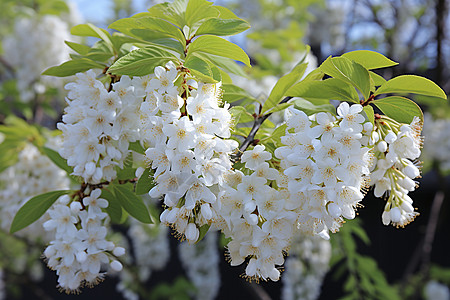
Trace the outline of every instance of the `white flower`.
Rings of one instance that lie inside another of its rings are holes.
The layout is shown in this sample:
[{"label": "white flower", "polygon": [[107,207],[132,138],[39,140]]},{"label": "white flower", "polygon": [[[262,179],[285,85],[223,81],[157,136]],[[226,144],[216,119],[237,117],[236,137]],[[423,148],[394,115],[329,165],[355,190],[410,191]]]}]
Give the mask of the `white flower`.
[{"label": "white flower", "polygon": [[272,156],[269,152],[265,151],[265,146],[263,145],[257,145],[252,149],[254,150],[248,150],[243,153],[241,157],[241,161],[245,163],[246,168],[248,168],[252,170],[255,170],[258,166],[259,165],[266,161],[271,159],[273,157]]}]

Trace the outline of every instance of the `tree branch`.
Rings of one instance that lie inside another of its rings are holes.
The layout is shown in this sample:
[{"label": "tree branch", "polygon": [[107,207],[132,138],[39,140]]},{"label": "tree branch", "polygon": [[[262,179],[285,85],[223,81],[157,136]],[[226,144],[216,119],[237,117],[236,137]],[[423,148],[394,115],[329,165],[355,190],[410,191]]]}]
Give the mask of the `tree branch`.
[{"label": "tree branch", "polygon": [[[240,147],[239,148],[237,153],[232,155],[231,158],[232,162],[237,162],[240,158],[245,150],[253,143],[255,143],[256,145],[257,140],[255,140],[256,133],[257,133],[262,124],[272,113],[267,113],[269,114],[255,116],[255,120],[252,128],[249,134],[242,143]],[[286,103],[294,97],[292,97],[288,96],[281,100],[278,105],[285,103]]]}]

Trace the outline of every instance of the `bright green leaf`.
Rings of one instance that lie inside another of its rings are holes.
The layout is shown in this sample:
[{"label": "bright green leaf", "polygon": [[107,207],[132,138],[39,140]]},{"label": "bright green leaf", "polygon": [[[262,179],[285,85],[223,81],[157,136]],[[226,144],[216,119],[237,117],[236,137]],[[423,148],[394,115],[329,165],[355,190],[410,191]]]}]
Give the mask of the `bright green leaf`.
[{"label": "bright green leaf", "polygon": [[186,12],[186,8],[189,0],[176,0],[171,3],[166,2],[158,4],[153,6],[148,10],[150,15],[152,16],[161,18],[170,22],[182,29],[186,24],[185,16]]},{"label": "bright green leaf", "polygon": [[86,58],[79,58],[81,59],[76,59],[68,61],[58,66],[51,67],[45,70],[42,74],[43,75],[62,77],[70,76],[80,72],[84,72],[90,69],[98,68],[99,69],[104,69],[105,65],[98,63]]},{"label": "bright green leaf", "polygon": [[140,154],[145,154],[145,150],[141,145],[138,140],[134,142],[130,142],[129,145],[129,150],[135,151],[136,152]]},{"label": "bright green leaf", "polygon": [[296,84],[289,89],[286,93],[287,96],[297,97],[301,97],[308,100],[314,102],[321,99],[332,100],[348,101],[350,102],[359,103],[359,99],[358,95],[356,91],[352,85],[346,82],[336,78],[330,78],[325,80],[304,80]]},{"label": "bright green leaf", "polygon": [[81,55],[86,55],[89,51],[91,48],[88,46],[73,42],[67,41],[65,41],[65,44],[69,46],[71,49],[75,51]]},{"label": "bright green leaf", "polygon": [[369,105],[367,107],[366,105],[363,109],[366,114],[368,121],[370,121],[374,126],[374,112],[373,108]]},{"label": "bright green leaf", "polygon": [[242,32],[250,28],[250,24],[244,20],[240,19],[228,19],[212,18],[207,20],[197,29],[196,34],[197,36],[205,34],[208,34],[222,36],[227,36],[234,35],[238,33]]},{"label": "bright green leaf", "polygon": [[177,57],[173,54],[169,52],[161,47],[153,46],[143,48],[131,51],[130,53],[117,60],[108,70],[108,72],[115,74],[135,76],[143,76],[154,72],[155,67],[160,66],[165,64],[169,61],[176,61]]},{"label": "bright green leaf", "polygon": [[293,103],[282,103],[284,104],[279,104],[274,107],[266,112],[267,113],[273,113],[281,111],[293,105]]},{"label": "bright green leaf", "polygon": [[142,195],[148,193],[150,190],[155,184],[152,177],[153,176],[152,171],[150,168],[146,168],[143,173],[139,179],[136,185],[136,194],[138,195]]},{"label": "bright green leaf", "polygon": [[399,64],[391,60],[378,52],[366,50],[357,50],[355,51],[348,52],[342,55],[342,56],[355,62],[361,65],[368,70],[389,67],[397,65]]},{"label": "bright green leaf", "polygon": [[111,24],[109,28],[115,29],[129,35],[145,39],[149,37],[149,33],[153,33],[153,39],[167,37],[174,38],[184,45],[186,40],[181,30],[172,24],[162,19],[155,17],[147,17],[137,18],[134,17],[130,18],[126,18],[120,19]]},{"label": "bright green leaf", "polygon": [[133,191],[129,189],[126,186],[118,184],[113,186],[114,190],[114,193],[119,201],[122,207],[133,217],[139,221],[143,223],[153,223],[151,219],[147,208],[142,198],[136,195]]},{"label": "bright green leaf", "polygon": [[186,59],[191,55],[196,52],[203,52],[211,54],[230,58],[231,59],[243,62],[245,64],[250,67],[250,62],[249,58],[245,52],[238,46],[226,40],[216,36],[205,35],[197,38],[189,45],[188,50],[188,56]]},{"label": "bright green leaf", "polygon": [[320,112],[328,112],[334,115],[336,114],[336,111],[334,106],[330,104],[323,104],[317,105],[303,99],[297,99],[293,101],[294,105],[295,108],[300,110],[304,112],[308,115],[311,115]]},{"label": "bright green leaf", "polygon": [[277,105],[286,94],[289,89],[296,83],[301,79],[307,67],[307,63],[303,63],[294,67],[292,71],[280,78],[272,90],[268,98],[263,107],[262,112],[263,113],[269,110]]},{"label": "bright green leaf", "polygon": [[213,7],[211,2],[204,0],[189,0],[188,5],[187,3],[186,11],[185,15],[186,25],[193,28],[196,23],[202,20],[217,17],[220,12]]},{"label": "bright green leaf", "polygon": [[109,46],[113,46],[112,42],[110,38],[111,37],[109,33],[105,30],[94,25],[90,23],[86,23],[88,24],[80,24],[73,27],[72,26],[71,33],[72,35],[83,36],[87,36],[96,37],[101,39],[106,42]]},{"label": "bright green leaf", "polygon": [[402,75],[394,78],[381,85],[379,89],[376,91],[375,95],[378,95],[388,93],[408,93],[417,94],[436,97],[446,100],[447,97],[444,91],[436,84],[432,81],[426,78],[420,76],[412,75]]},{"label": "bright green leaf", "polygon": [[10,233],[14,233],[26,227],[34,222],[40,218],[53,204],[60,196],[65,195],[71,192],[70,190],[59,190],[50,192],[36,196],[27,201],[18,211],[15,216],[11,225]]},{"label": "bright green leaf", "polygon": [[251,101],[256,101],[247,91],[235,85],[231,84],[223,84],[221,88],[222,88],[223,92],[223,101],[225,101],[229,103],[235,102],[240,100],[251,99],[253,100]]},{"label": "bright green leaf", "polygon": [[349,83],[359,90],[365,99],[369,98],[370,88],[370,77],[367,69],[361,65],[344,57],[330,57],[318,68],[323,72],[335,78],[340,79]]},{"label": "bright green leaf", "polygon": [[243,77],[247,77],[247,75],[243,70],[242,66],[237,64],[235,61],[229,58],[221,56],[214,55],[206,53],[196,53],[196,56],[201,57],[203,57],[211,62],[216,66],[221,68],[229,72]]},{"label": "bright green leaf", "polygon": [[206,59],[201,58],[197,53],[194,53],[188,57],[185,62],[184,66],[189,69],[192,74],[197,77],[204,82],[213,83],[221,81],[221,75],[219,69]]},{"label": "bright green leaf", "polygon": [[391,118],[399,122],[408,124],[412,122],[414,116],[416,116],[423,120],[423,115],[422,111],[418,105],[412,101],[406,98],[397,96],[393,96],[376,100],[371,102],[376,106],[386,115]]}]

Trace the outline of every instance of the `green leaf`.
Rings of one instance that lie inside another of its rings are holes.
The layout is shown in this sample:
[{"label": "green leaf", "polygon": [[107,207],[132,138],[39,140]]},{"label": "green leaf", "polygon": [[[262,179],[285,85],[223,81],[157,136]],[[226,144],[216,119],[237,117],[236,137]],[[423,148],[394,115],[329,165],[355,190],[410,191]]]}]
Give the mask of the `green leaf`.
[{"label": "green leaf", "polygon": [[188,57],[185,62],[184,66],[190,70],[193,75],[197,77],[204,82],[213,83],[221,81],[221,75],[219,69],[210,62],[208,60],[204,59],[197,55],[197,53],[194,53]]},{"label": "green leaf", "polygon": [[196,244],[202,240],[206,235],[206,234],[209,230],[211,226],[212,225],[206,224],[202,226],[199,229],[199,235],[198,240],[194,243]]},{"label": "green leaf", "polygon": [[336,114],[336,110],[334,106],[330,104],[323,104],[317,105],[310,102],[304,99],[297,99],[293,101],[295,108],[300,110],[306,113],[307,115],[311,115],[315,113],[322,112],[328,112],[334,115]]},{"label": "green leaf", "polygon": [[180,44],[184,46],[186,42],[186,40],[181,30],[170,23],[160,18],[154,17],[145,17],[137,18],[134,17],[130,18],[126,18],[120,19],[112,23],[109,28],[115,29],[129,35],[134,36],[140,38],[148,39],[150,33],[152,33],[152,39],[168,37],[173,38],[180,42]]},{"label": "green leaf", "polygon": [[419,117],[423,122],[423,115],[422,111],[418,105],[412,101],[406,98],[398,96],[393,96],[376,100],[371,103],[376,106],[386,115],[391,118],[399,122],[408,124],[412,122],[414,116]]},{"label": "green leaf", "polygon": [[230,103],[241,100],[250,99],[252,99],[252,101],[256,101],[253,96],[252,96],[245,90],[235,85],[231,84],[223,84],[221,88],[222,88],[223,92],[223,101]]},{"label": "green leaf", "polygon": [[138,195],[142,195],[148,193],[150,190],[155,184],[153,180],[153,173],[151,169],[152,168],[147,168],[143,173],[139,179],[136,185],[136,194]]},{"label": "green leaf", "polygon": [[353,86],[345,81],[335,78],[330,78],[325,80],[304,80],[291,87],[286,93],[287,96],[297,97],[301,97],[310,101],[315,102],[320,99],[333,100],[347,101],[357,103],[359,103],[359,98],[357,93]]},{"label": "green leaf", "polygon": [[397,65],[399,64],[391,60],[378,52],[366,50],[357,50],[355,51],[348,52],[342,55],[342,56],[355,62],[361,65],[368,70],[389,67]]},{"label": "green leaf", "polygon": [[222,36],[227,36],[234,35],[238,33],[242,32],[250,28],[250,24],[244,20],[240,19],[228,19],[212,18],[207,20],[197,29],[196,34],[197,36],[205,34],[208,34]]},{"label": "green leaf", "polygon": [[71,33],[72,35],[83,36],[87,36],[96,37],[101,39],[106,42],[109,46],[113,46],[112,42],[110,38],[111,37],[109,33],[104,29],[99,28],[91,23],[86,23],[88,24],[80,24],[73,27],[72,26]]},{"label": "green leaf", "polygon": [[238,123],[245,123],[250,122],[254,120],[254,118],[244,107],[240,106],[232,106],[229,111],[232,116],[234,124],[236,125]]},{"label": "green leaf", "polygon": [[221,56],[214,55],[206,53],[196,53],[196,56],[201,57],[203,57],[207,59],[216,66],[221,68],[229,72],[243,77],[247,77],[247,75],[243,70],[242,66],[238,65],[235,61],[229,58]]},{"label": "green leaf", "polygon": [[117,173],[117,178],[120,180],[126,180],[135,178],[136,168],[132,168],[128,167],[128,168],[119,169]]},{"label": "green leaf", "polygon": [[65,62],[58,66],[51,67],[45,70],[42,74],[43,75],[62,77],[70,76],[80,72],[84,72],[90,69],[98,68],[101,69],[105,68],[105,65],[98,63],[86,58],[80,58]]},{"label": "green leaf", "polygon": [[220,14],[219,17],[222,19],[241,19],[235,15],[232,11],[225,7],[221,6],[213,6],[214,8],[218,10]]},{"label": "green leaf", "polygon": [[70,190],[59,190],[50,192],[36,196],[27,201],[18,211],[14,218],[10,229],[10,233],[14,233],[26,227],[34,222],[40,218],[53,204],[60,196],[65,195],[71,192]]},{"label": "green leaf", "polygon": [[220,56],[227,57],[234,60],[240,61],[250,67],[250,62],[249,58],[245,52],[238,46],[226,40],[216,36],[205,35],[197,38],[190,44],[188,48],[188,52],[186,60],[195,52],[202,52]]},{"label": "green leaf", "polygon": [[65,41],[66,46],[67,45],[73,50],[78,53],[82,55],[86,55],[90,50],[91,48],[88,46],[73,42],[67,41]]},{"label": "green leaf", "polygon": [[63,158],[61,157],[59,153],[52,149],[45,147],[42,148],[42,149],[45,154],[46,154],[48,158],[60,168],[65,171],[69,175],[73,173],[73,168],[67,165],[67,161]]},{"label": "green leaf", "polygon": [[154,72],[155,67],[160,66],[165,64],[169,61],[174,61],[178,60],[176,56],[161,47],[155,46],[148,47],[135,50],[117,60],[108,70],[108,72],[115,74],[137,76],[143,76]]},{"label": "green leaf", "polygon": [[284,109],[288,108],[288,107],[293,105],[293,103],[282,103],[284,104],[279,104],[267,111],[267,113],[273,113],[284,110]]},{"label": "green leaf", "polygon": [[129,150],[135,151],[136,152],[140,154],[145,154],[145,150],[141,145],[138,140],[134,142],[130,142],[129,145]]},{"label": "green leaf", "polygon": [[368,121],[370,121],[374,126],[374,111],[372,107],[368,105],[369,106],[365,106],[363,109],[366,114]]},{"label": "green leaf", "polygon": [[176,0],[171,3],[166,2],[158,4],[153,6],[148,10],[150,15],[155,17],[159,17],[172,23],[181,29],[186,25],[185,17],[186,9],[188,4],[188,0]]},{"label": "green leaf", "polygon": [[143,223],[153,223],[151,219],[147,208],[142,198],[136,195],[133,191],[129,189],[126,186],[118,184],[120,185],[113,185],[114,192],[120,203],[123,208],[133,217],[139,221]]},{"label": "green leaf", "polygon": [[344,57],[330,57],[318,68],[323,72],[335,78],[340,79],[349,83],[359,90],[365,99],[369,98],[370,88],[370,79],[369,75],[368,70],[361,65]]},{"label": "green leaf", "polygon": [[420,76],[412,75],[402,75],[394,78],[381,85],[380,88],[376,91],[375,95],[378,95],[388,93],[408,93],[417,94],[435,97],[447,100],[447,97],[444,91],[436,84],[432,81],[426,78]]},{"label": "green leaf", "polygon": [[267,111],[276,106],[291,87],[301,79],[307,67],[307,63],[303,63],[294,67],[292,71],[280,78],[272,90],[267,100],[264,104],[262,111],[262,113]]},{"label": "green leaf", "polygon": [[121,223],[122,219],[122,211],[123,211],[119,201],[116,197],[113,192],[109,190],[104,188],[103,190],[102,188],[101,198],[107,199],[109,204],[108,207],[104,209],[108,214],[110,217],[112,222],[117,224]]},{"label": "green leaf", "polygon": [[386,81],[383,77],[375,73],[376,72],[369,71],[369,73],[370,77],[373,82],[374,86],[379,86],[383,85]]},{"label": "green leaf", "polygon": [[219,11],[213,7],[211,2],[204,0],[189,0],[186,9],[185,15],[186,25],[192,28],[198,22],[205,19],[213,18],[219,16]]}]

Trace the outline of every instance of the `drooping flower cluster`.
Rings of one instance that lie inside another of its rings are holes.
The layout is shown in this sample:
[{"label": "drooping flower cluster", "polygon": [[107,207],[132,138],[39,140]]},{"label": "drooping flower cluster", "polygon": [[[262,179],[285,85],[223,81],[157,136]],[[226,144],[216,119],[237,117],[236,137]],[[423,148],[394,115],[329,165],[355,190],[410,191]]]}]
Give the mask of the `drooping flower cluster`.
[{"label": "drooping flower cluster", "polygon": [[192,298],[199,300],[212,300],[216,298],[220,288],[219,255],[217,240],[217,232],[210,232],[203,240],[196,244],[190,244],[186,242],[180,243],[178,249],[179,257],[189,280],[193,283],[196,289],[193,292]]},{"label": "drooping flower cluster", "polygon": [[450,121],[447,119],[435,119],[429,114],[424,114],[424,125],[423,129],[425,140],[422,156],[423,161],[435,161],[438,163],[440,170],[445,171],[450,170]]},{"label": "drooping flower cluster", "polygon": [[[65,172],[56,166],[50,160],[47,156],[41,154],[37,148],[31,144],[27,144],[20,152],[18,156],[18,162],[1,173],[0,174],[0,226],[5,232],[9,231],[13,218],[21,206],[23,206],[31,197],[55,190],[66,190],[69,186],[69,180]],[[15,234],[35,240],[39,237],[45,241],[49,241],[42,229],[42,224],[44,220],[48,219],[48,213],[44,217],[37,222]]]},{"label": "drooping flower cluster", "polygon": [[296,236],[293,242],[288,256],[285,263],[285,272],[283,273],[282,284],[283,282],[281,299],[286,300],[295,300],[299,299],[310,300],[315,300],[320,296],[321,286],[324,278],[329,268],[329,263],[331,256],[331,246],[330,242],[317,236],[312,236],[308,237],[302,236]]},{"label": "drooping flower cluster", "polygon": [[91,286],[97,284],[103,277],[104,273],[101,272],[101,264],[109,264],[113,270],[118,271],[122,270],[122,264],[115,258],[124,254],[126,249],[120,247],[116,247],[114,243],[106,239],[107,231],[106,224],[108,215],[101,210],[108,206],[108,201],[100,197],[101,189],[94,189],[80,201],[74,201],[67,195],[61,196],[48,212],[51,218],[43,224],[45,229],[54,233],[55,238],[44,251],[44,255],[50,268],[56,271],[60,288],[68,292],[76,291],[84,285]]},{"label": "drooping flower cluster", "polygon": [[290,194],[289,203],[298,212],[297,220],[301,231],[305,233],[318,234],[325,238],[329,238],[329,231],[336,232],[345,220],[343,218],[351,219],[355,218],[355,209],[363,197],[361,190],[366,184],[366,178],[369,173],[369,165],[371,160],[370,149],[362,144],[363,135],[372,131],[371,123],[367,122],[361,112],[363,107],[357,103],[351,106],[343,102],[337,109],[338,115],[334,116],[329,113],[321,112],[309,117],[303,112],[293,108],[289,109],[290,115],[286,121],[287,127],[286,135],[282,137],[281,142],[285,145],[276,149],[275,154],[280,160],[280,166],[286,178],[287,183],[286,187]]},{"label": "drooping flower cluster", "polygon": [[59,79],[42,76],[40,75],[46,68],[60,64],[69,59],[69,53],[68,48],[64,43],[65,40],[70,40],[70,33],[68,24],[55,15],[46,15],[42,16],[34,15],[27,18],[21,18],[16,21],[13,34],[5,38],[3,42],[4,58],[14,69],[17,80],[17,89],[19,92],[22,100],[26,102],[30,101],[35,93],[41,93],[45,92],[46,86],[55,86],[60,83]]},{"label": "drooping flower cluster", "polygon": [[61,156],[67,160],[68,165],[74,167],[73,175],[81,176],[86,183],[96,184],[103,180],[112,181],[116,176],[115,166],[122,167],[128,153],[129,142],[134,142],[139,138],[138,121],[138,111],[143,98],[137,89],[135,91],[134,83],[129,77],[123,76],[119,82],[113,84],[113,89],[109,92],[101,81],[96,79],[94,71],[90,70],[85,73],[78,73],[76,81],[65,85],[69,91],[67,101],[68,105],[65,109],[65,114],[62,119],[64,123],[57,123],[58,127],[63,133],[63,144],[59,152]]},{"label": "drooping flower cluster", "polygon": [[376,125],[375,130],[378,134],[379,138],[377,142],[375,155],[376,159],[376,166],[370,175],[371,180],[370,184],[374,186],[374,193],[377,198],[386,195],[386,203],[382,218],[383,224],[388,225],[391,223],[397,227],[403,227],[413,221],[418,214],[412,206],[413,200],[408,196],[408,192],[415,190],[418,183],[412,180],[420,176],[419,163],[418,159],[421,153],[420,149],[422,145],[422,137],[420,136],[422,128],[422,122],[418,117],[414,117],[413,121],[409,124],[403,124],[385,116],[380,116],[375,123]]},{"label": "drooping flower cluster", "polygon": [[260,278],[264,280],[270,279],[275,281],[279,279],[280,271],[276,268],[284,263],[284,255],[287,250],[296,225],[295,221],[296,217],[292,211],[292,207],[285,189],[281,188],[278,190],[270,186],[273,183],[283,188],[284,179],[277,170],[271,167],[267,161],[271,159],[272,155],[266,151],[264,145],[257,145],[253,149],[244,152],[241,159],[247,169],[244,171],[247,175],[237,170],[228,172],[221,184],[217,203],[214,204],[214,208],[217,213],[217,220],[215,225],[223,231],[227,237],[232,239],[227,246],[231,265],[239,265],[249,258],[249,262],[245,274],[251,279],[259,280]]},{"label": "drooping flower cluster", "polygon": [[181,86],[175,85],[175,81],[181,76],[173,63],[169,63],[164,67],[155,67],[155,76],[149,82],[145,89],[146,97],[140,108],[141,116],[141,139],[149,145],[145,153],[147,159],[154,172],[156,186],[149,192],[150,196],[156,198],[164,195],[164,203],[167,207],[160,217],[162,222],[174,226],[179,233],[192,243],[198,240],[200,227],[211,222],[214,216],[210,205],[216,201],[216,197],[209,187],[217,184],[221,180],[223,173],[232,167],[228,155],[237,145],[236,141],[223,139],[230,137],[231,116],[228,110],[228,103],[221,107],[220,102],[221,91],[219,84],[207,84],[190,79]]}]

